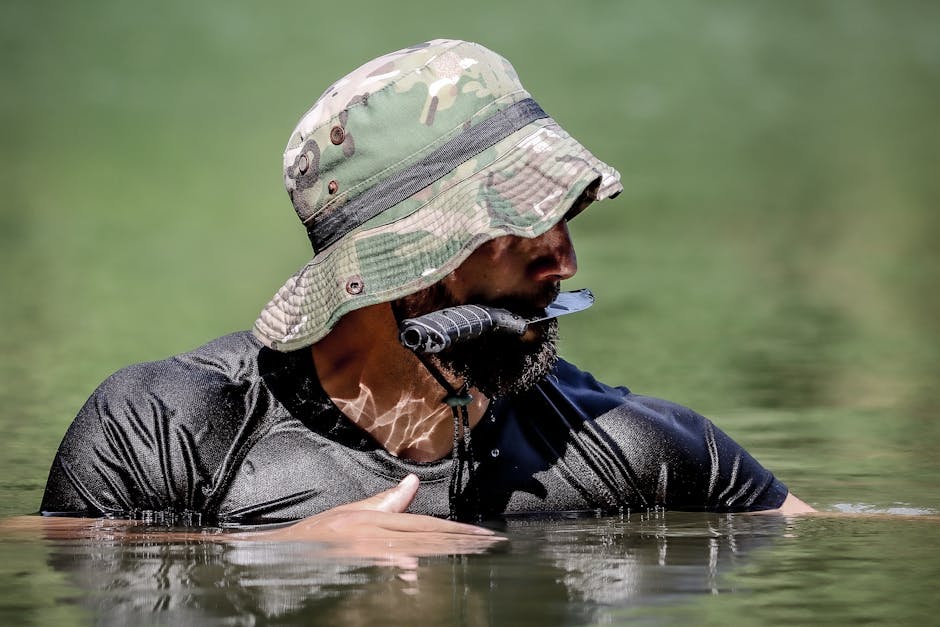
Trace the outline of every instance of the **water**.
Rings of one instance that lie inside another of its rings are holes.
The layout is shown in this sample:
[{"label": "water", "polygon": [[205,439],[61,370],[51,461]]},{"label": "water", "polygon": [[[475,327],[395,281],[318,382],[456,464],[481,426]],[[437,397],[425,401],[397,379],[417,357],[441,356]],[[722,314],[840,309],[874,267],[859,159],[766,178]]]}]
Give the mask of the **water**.
[{"label": "water", "polygon": [[[159,10],[103,0],[94,4],[10,2],[0,27],[5,62],[0,74],[0,409],[0,620],[5,624],[129,624],[402,623],[420,617],[430,624],[936,623],[940,464],[940,291],[938,151],[940,144],[940,8],[932,2],[715,3],[598,2],[575,14],[561,4],[476,2],[455,32],[453,16],[409,3],[366,3],[357,20],[311,34],[310,3],[162,3]],[[712,418],[808,502],[833,516],[795,518],[633,512],[627,517],[492,522],[509,541],[480,554],[349,556],[332,547],[179,540],[98,521],[74,539],[17,517],[36,511],[51,457],[70,419],[101,379],[124,364],[168,356],[249,324],[278,285],[306,260],[309,251],[280,184],[279,155],[296,118],[332,79],[367,58],[433,36],[474,38],[506,54],[540,103],[599,156],[622,169],[626,190],[619,199],[590,209],[571,223],[581,271],[566,289],[591,288],[598,300],[593,309],[562,319],[562,354],[603,380],[691,406]]]},{"label": "water", "polygon": [[79,540],[48,539],[26,545],[0,542],[0,578],[7,596],[0,614],[7,624],[177,624],[413,624],[417,616],[425,624],[614,624],[639,621],[657,624],[782,624],[882,622],[893,624],[933,624],[938,606],[935,589],[940,528],[937,518],[858,517],[785,519],[777,516],[712,515],[662,512],[626,517],[512,521],[501,530],[510,541],[486,554],[413,558],[393,552],[378,558],[337,556],[314,544],[187,542],[160,542],[157,529],[146,539],[120,540],[127,530],[98,528]]}]

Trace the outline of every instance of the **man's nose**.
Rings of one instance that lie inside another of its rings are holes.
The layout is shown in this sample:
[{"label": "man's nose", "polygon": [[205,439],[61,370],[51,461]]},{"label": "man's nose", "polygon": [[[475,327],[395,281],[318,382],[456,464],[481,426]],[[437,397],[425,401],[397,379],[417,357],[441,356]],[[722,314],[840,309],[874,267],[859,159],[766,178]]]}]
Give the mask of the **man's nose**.
[{"label": "man's nose", "polygon": [[562,220],[548,231],[533,240],[537,247],[536,257],[532,270],[533,278],[538,281],[552,281],[557,282],[573,277],[577,271],[577,259],[566,221]]}]

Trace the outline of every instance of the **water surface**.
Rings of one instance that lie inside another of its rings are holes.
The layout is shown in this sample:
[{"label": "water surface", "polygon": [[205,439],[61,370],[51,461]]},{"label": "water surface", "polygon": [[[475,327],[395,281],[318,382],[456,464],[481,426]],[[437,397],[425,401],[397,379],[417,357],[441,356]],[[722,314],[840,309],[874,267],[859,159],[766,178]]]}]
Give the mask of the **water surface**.
[{"label": "water surface", "polygon": [[940,530],[937,518],[860,517],[787,519],[777,516],[717,515],[654,512],[620,517],[511,521],[500,529],[510,541],[484,554],[412,558],[395,552],[371,558],[338,555],[328,547],[310,543],[159,541],[161,530],[151,529],[149,539],[127,538],[125,529],[108,529],[105,522],[82,539],[33,541],[27,546],[0,540],[0,578],[7,595],[0,615],[16,623],[175,624],[412,624],[418,615],[424,624],[614,624],[642,619],[659,624],[727,624],[729,619],[746,624],[887,622],[893,624],[931,624],[938,608],[935,591]]}]

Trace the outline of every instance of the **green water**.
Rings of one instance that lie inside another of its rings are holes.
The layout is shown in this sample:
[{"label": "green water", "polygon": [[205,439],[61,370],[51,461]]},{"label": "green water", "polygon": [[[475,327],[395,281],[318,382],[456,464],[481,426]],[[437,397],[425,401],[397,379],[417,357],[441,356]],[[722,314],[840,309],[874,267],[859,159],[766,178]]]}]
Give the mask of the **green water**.
[{"label": "green water", "polygon": [[422,558],[408,566],[349,561],[281,547],[0,538],[0,618],[5,624],[351,622],[394,622],[396,613],[471,624],[652,622],[925,623],[936,621],[940,526],[925,514],[939,512],[940,238],[940,5],[929,2],[536,2],[444,4],[354,2],[317,9],[312,3],[76,3],[11,0],[0,23],[0,288],[0,517],[35,512],[53,451],[72,416],[98,382],[122,365],[180,352],[251,323],[264,303],[310,252],[281,185],[280,154],[295,120],[331,81],[369,57],[435,36],[476,39],[510,57],[533,96],[574,135],[623,173],[625,193],[571,223],[581,269],[568,287],[591,287],[599,304],[562,323],[562,354],[606,381],[686,404],[711,417],[806,500],[822,510],[914,513],[909,517],[778,520],[669,514],[665,517],[516,523],[508,528],[509,546],[484,556]]}]

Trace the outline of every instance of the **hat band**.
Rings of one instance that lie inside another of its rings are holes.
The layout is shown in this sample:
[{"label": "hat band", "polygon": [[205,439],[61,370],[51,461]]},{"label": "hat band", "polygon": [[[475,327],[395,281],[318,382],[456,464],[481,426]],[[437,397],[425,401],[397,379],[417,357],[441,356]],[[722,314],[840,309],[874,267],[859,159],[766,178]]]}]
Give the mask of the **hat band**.
[{"label": "hat band", "polygon": [[358,196],[342,205],[339,209],[312,223],[307,230],[315,255],[369,220],[417,193],[450,172],[463,163],[534,121],[549,117],[533,99],[527,98],[513,104],[476,125],[462,132],[446,142],[417,163],[373,186]]}]

